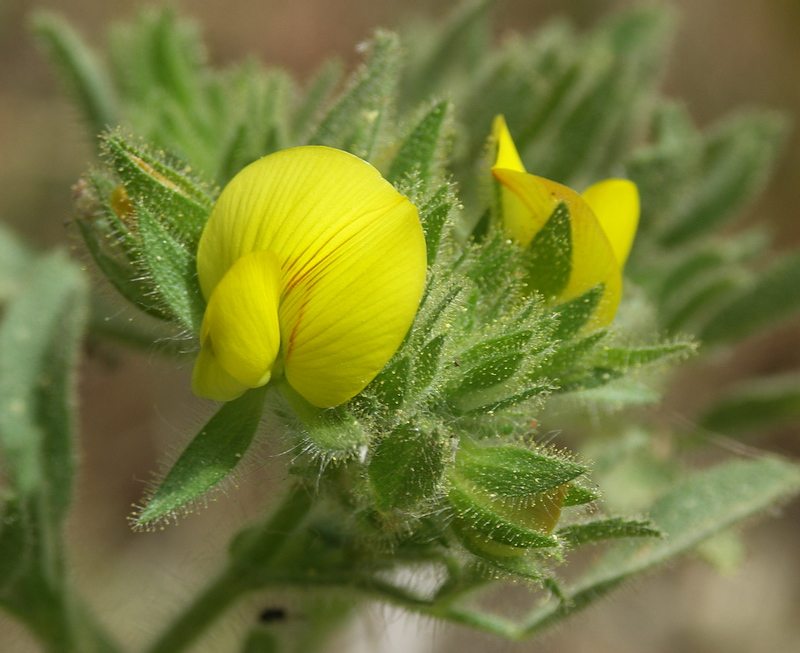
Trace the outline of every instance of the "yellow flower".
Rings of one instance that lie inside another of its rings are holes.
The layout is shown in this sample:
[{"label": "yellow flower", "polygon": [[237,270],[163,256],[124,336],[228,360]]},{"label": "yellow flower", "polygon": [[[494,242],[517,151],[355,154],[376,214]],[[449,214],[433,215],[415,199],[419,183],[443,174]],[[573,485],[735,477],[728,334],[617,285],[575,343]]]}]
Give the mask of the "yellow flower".
[{"label": "yellow flower", "polygon": [[518,154],[503,117],[497,116],[492,130],[497,149],[496,159],[491,172],[500,185],[500,204],[505,232],[529,252],[531,284],[549,300],[563,303],[579,297],[602,284],[602,293],[588,326],[596,328],[608,325],[615,316],[621,296],[621,272],[630,250],[639,219],[639,196],[635,184],[625,179],[610,179],[599,182],[580,194],[565,186],[527,173]]},{"label": "yellow flower", "polygon": [[416,208],[365,161],[343,151],[325,147],[309,146],[289,149],[265,157],[244,168],[223,190],[200,239],[198,251],[198,277],[207,305],[201,332],[201,349],[194,366],[193,389],[197,395],[227,402],[281,374],[302,397],[319,408],[340,405],[360,392],[386,364],[401,343],[417,311],[426,275],[425,239]]}]

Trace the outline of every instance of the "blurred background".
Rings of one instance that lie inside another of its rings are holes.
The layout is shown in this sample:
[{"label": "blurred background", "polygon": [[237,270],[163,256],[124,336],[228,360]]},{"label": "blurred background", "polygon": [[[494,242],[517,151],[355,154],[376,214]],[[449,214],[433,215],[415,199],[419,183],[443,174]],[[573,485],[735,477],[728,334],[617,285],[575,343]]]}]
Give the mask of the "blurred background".
[{"label": "blurred background", "polygon": [[[179,370],[153,352],[133,353],[104,344],[88,349],[81,380],[82,471],[70,535],[77,581],[113,632],[133,647],[141,646],[216,568],[230,532],[262,510],[280,480],[285,459],[276,443],[264,442],[259,459],[232,488],[177,526],[152,534],[132,534],[125,519],[165,454],[179,450],[209,412],[188,392],[188,369]],[[452,627],[399,618],[393,611],[374,607],[341,639],[341,650],[382,653],[462,650],[479,653],[526,651],[573,652],[793,653],[800,647],[800,503],[794,502],[746,531],[747,556],[738,572],[724,577],[699,560],[687,560],[622,590],[590,612],[573,618],[560,630],[534,642],[511,644]],[[756,106],[785,113],[795,124],[773,180],[746,218],[771,224],[777,250],[800,246],[800,0],[663,0],[676,9],[677,29],[663,84],[664,94],[685,101],[698,124],[707,126],[731,111]],[[142,3],[93,0],[0,0],[0,217],[38,247],[64,246],[86,261],[70,226],[71,186],[92,162],[93,143],[25,29],[28,14],[43,7],[62,13],[99,49],[110,22],[131,16]],[[360,59],[355,49],[377,26],[396,27],[413,19],[443,17],[458,3],[442,0],[236,0],[224,3],[207,0],[177,2],[182,13],[202,25],[212,64],[220,67],[253,54],[268,64],[285,67],[304,79],[326,58],[336,55],[352,66]],[[800,367],[800,329],[796,322],[778,328],[702,368],[688,366],[665,404],[668,419],[691,421],[703,398],[745,375],[759,376]],[[554,16],[567,16],[580,27],[588,28],[610,11],[639,3],[621,0],[505,0],[497,12],[497,38],[510,29],[527,33]],[[800,457],[798,424],[774,430],[751,444],[789,456]],[[258,596],[213,633],[216,643],[206,650],[227,651],[235,624],[253,620],[267,599]],[[37,650],[19,626],[0,614],[0,652],[21,653]]]}]

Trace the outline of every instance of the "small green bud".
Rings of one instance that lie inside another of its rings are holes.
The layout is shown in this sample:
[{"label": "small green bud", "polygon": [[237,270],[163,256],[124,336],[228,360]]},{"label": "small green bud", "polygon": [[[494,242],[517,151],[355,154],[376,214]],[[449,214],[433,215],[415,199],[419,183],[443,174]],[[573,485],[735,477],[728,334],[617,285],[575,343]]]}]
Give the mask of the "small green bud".
[{"label": "small green bud", "polygon": [[570,490],[570,481],[585,473],[586,468],[571,462],[513,445],[482,447],[467,445],[459,451],[454,468],[450,474],[451,489],[448,497],[456,512],[454,528],[466,547],[478,555],[485,554],[496,557],[520,555],[530,548],[558,547],[558,541],[548,535],[556,526],[565,500]]}]

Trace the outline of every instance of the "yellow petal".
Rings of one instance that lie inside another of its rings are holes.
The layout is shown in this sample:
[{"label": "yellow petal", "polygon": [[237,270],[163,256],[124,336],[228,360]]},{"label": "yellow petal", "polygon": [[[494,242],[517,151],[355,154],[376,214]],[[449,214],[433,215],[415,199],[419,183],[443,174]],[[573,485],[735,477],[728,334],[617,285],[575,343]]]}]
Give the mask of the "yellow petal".
[{"label": "yellow petal", "polygon": [[235,379],[223,369],[217,360],[210,346],[203,346],[194,362],[192,381],[192,390],[197,396],[218,401],[232,401],[243,394],[249,388]]},{"label": "yellow petal", "polygon": [[497,151],[495,163],[493,167],[525,172],[525,169],[509,131],[505,120],[502,115],[498,115],[494,120],[492,134],[497,147]]},{"label": "yellow petal", "polygon": [[604,284],[604,293],[590,323],[590,327],[597,328],[607,325],[612,321],[619,304],[621,293],[621,269],[608,238],[590,207],[579,194],[567,187],[543,178],[525,173],[503,169],[496,169],[492,172],[506,191],[512,193],[519,201],[521,207],[519,215],[515,216],[518,221],[526,224],[525,240],[520,240],[513,232],[509,234],[526,247],[547,222],[559,203],[565,203],[570,213],[571,245],[571,269],[567,285],[556,300],[560,302],[565,302],[580,296],[599,284]]},{"label": "yellow petal", "polygon": [[506,233],[521,245],[526,248],[546,223],[560,202],[565,200],[561,191],[570,189],[545,179],[524,172],[500,168],[493,168],[493,175],[501,185],[501,191],[503,195],[503,225]]},{"label": "yellow petal", "polygon": [[[201,333],[202,349],[211,351],[215,360],[226,373],[246,388],[260,387],[268,382],[279,351],[280,341],[278,314],[278,303],[280,295],[280,270],[277,258],[272,252],[262,250],[250,253],[238,259],[215,288],[208,302]],[[211,386],[212,382],[199,379],[197,385]],[[213,373],[213,379],[218,379],[220,373],[210,368]],[[209,374],[202,369],[197,371],[195,375]],[[219,380],[214,380],[212,384],[219,384]]]},{"label": "yellow petal", "polygon": [[321,408],[341,404],[362,390],[386,364],[401,343],[416,313],[426,275],[425,241],[416,208],[383,179],[374,167],[352,155],[326,147],[301,147],[278,152],[253,163],[238,174],[221,194],[202,236],[198,253],[198,274],[204,294],[208,297],[239,258],[254,250],[270,250],[276,254],[281,268],[280,335],[287,379],[309,402]]},{"label": "yellow petal", "polygon": [[609,179],[597,183],[587,189],[582,196],[592,209],[611,243],[620,266],[624,266],[629,254],[637,228],[640,212],[640,204],[638,190],[633,182],[623,179]]}]

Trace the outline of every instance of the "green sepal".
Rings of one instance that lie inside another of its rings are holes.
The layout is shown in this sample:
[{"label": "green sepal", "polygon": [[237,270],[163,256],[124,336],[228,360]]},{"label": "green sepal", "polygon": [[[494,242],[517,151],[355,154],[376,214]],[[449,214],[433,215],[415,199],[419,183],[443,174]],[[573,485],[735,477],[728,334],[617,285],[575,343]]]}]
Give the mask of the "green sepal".
[{"label": "green sepal", "polygon": [[411,330],[411,335],[420,338],[426,338],[438,335],[441,330],[446,330],[442,323],[447,323],[449,317],[454,316],[461,304],[465,289],[461,279],[451,279],[443,280],[439,277],[434,277],[435,283],[430,282],[426,288],[418,312]]},{"label": "green sepal", "polygon": [[516,581],[523,579],[539,584],[545,584],[549,585],[547,572],[542,564],[533,556],[521,555],[518,550],[507,551],[511,555],[492,555],[485,551],[480,551],[470,547],[470,543],[466,540],[463,542],[472,553],[479,556],[483,564],[488,566],[495,575]]},{"label": "green sepal", "polygon": [[158,217],[187,247],[189,251],[194,252],[201,233],[210,213],[212,202],[206,190],[190,177],[190,167],[176,160],[169,160],[163,155],[154,155],[145,149],[132,144],[118,132],[108,132],[103,137],[103,154],[109,165],[120,178],[131,201],[136,208],[145,208]]},{"label": "green sepal", "polygon": [[261,419],[267,386],[249,390],[236,400],[224,404],[189,444],[154,491],[146,498],[145,505],[130,519],[135,528],[150,528],[155,524],[173,520],[179,515],[190,510],[192,502],[213,488],[227,477],[239,463],[249,448]]},{"label": "green sepal", "polygon": [[501,356],[525,353],[530,349],[528,345],[534,335],[534,331],[530,328],[501,336],[481,341],[460,355],[459,360],[462,365],[473,365],[494,360]]},{"label": "green sepal", "polygon": [[405,138],[393,160],[386,178],[392,183],[396,184],[407,177],[416,177],[419,181],[419,188],[423,191],[440,178],[450,139],[449,124],[451,120],[452,106],[450,101],[437,101],[427,110],[419,121]]},{"label": "green sepal", "polygon": [[284,377],[277,381],[278,389],[291,408],[295,416],[301,423],[300,437],[305,440],[306,449],[324,462],[339,462],[357,457],[362,458],[367,454],[370,438],[368,433],[355,418],[345,405],[332,408],[319,408],[312,405],[293,388]]},{"label": "green sepal", "polygon": [[387,413],[392,413],[402,408],[408,389],[411,370],[411,362],[408,356],[401,356],[393,360],[385,367],[368,387],[368,392],[374,396]]},{"label": "green sepal", "polygon": [[525,251],[523,260],[527,274],[527,281],[531,290],[537,291],[547,299],[557,298],[568,284],[572,270],[572,230],[570,213],[566,203],[560,202],[543,227],[537,233]]},{"label": "green sepal", "polygon": [[429,267],[435,263],[454,223],[453,213],[458,201],[450,185],[443,185],[428,198],[419,202],[418,209],[425,236],[427,261]]},{"label": "green sepal", "polygon": [[205,302],[198,282],[196,259],[173,235],[142,206],[138,210],[138,224],[142,244],[143,264],[151,276],[157,294],[171,313],[187,328],[194,334],[199,335],[205,310]]},{"label": "green sepal", "polygon": [[451,450],[449,438],[442,436],[435,428],[428,432],[409,424],[398,427],[380,439],[370,457],[367,468],[369,480],[376,507],[381,511],[396,510],[407,511],[412,510],[425,500],[432,497],[440,485],[446,462],[446,456]]},{"label": "green sepal", "polygon": [[76,223],[91,256],[102,273],[122,296],[141,310],[161,320],[169,321],[173,317],[161,307],[157,305],[155,289],[150,280],[142,278],[141,270],[135,268],[127,258],[127,254],[117,241],[117,237],[109,233],[105,233],[101,227],[89,224],[82,220],[77,220]]},{"label": "green sepal", "polygon": [[593,287],[582,295],[556,306],[554,311],[558,316],[558,324],[553,333],[553,339],[566,340],[574,336],[589,322],[605,291],[605,285],[601,283]]},{"label": "green sepal", "polygon": [[549,377],[560,382],[574,375],[578,371],[584,371],[590,361],[594,359],[594,354],[602,340],[608,335],[607,331],[598,331],[584,338],[563,342],[551,353],[535,371],[536,378]]},{"label": "green sepal", "polygon": [[531,530],[511,521],[481,501],[476,501],[474,496],[457,485],[453,485],[448,492],[448,500],[455,511],[455,518],[458,523],[457,528],[467,532],[473,537],[484,538],[496,543],[516,548],[557,548],[559,544],[556,539],[540,532]]},{"label": "green sepal", "polygon": [[512,394],[490,400],[483,404],[465,409],[463,413],[464,417],[486,415],[493,415],[536,398],[542,399],[554,390],[554,386],[548,383],[534,385]]},{"label": "green sepal", "polygon": [[523,448],[509,445],[484,447],[467,447],[462,445],[457,457],[453,474],[470,487],[474,487],[483,492],[501,497],[525,497],[545,492],[565,484],[588,472],[588,468],[566,460],[545,455]]},{"label": "green sepal", "polygon": [[418,393],[423,392],[431,383],[436,377],[440,367],[442,354],[447,341],[444,334],[440,334],[429,341],[420,349],[419,354],[414,358],[413,392]]},{"label": "green sepal", "polygon": [[562,380],[561,384],[555,392],[562,393],[573,392],[596,389],[606,385],[624,376],[624,371],[606,367],[594,367],[582,374]]},{"label": "green sepal", "polygon": [[522,353],[515,353],[497,357],[481,363],[464,372],[457,380],[455,384],[444,390],[444,397],[459,414],[464,414],[484,404],[491,404],[504,399],[511,395],[517,394],[517,384],[514,379],[516,373],[527,357]]},{"label": "green sepal", "polygon": [[570,484],[562,505],[564,507],[583,505],[593,502],[600,498],[600,494],[574,484]]},{"label": "green sepal", "polygon": [[660,537],[664,534],[653,526],[652,522],[646,521],[627,520],[619,517],[604,519],[570,525],[557,531],[558,537],[564,541],[566,545],[573,548],[591,542],[613,539],[636,537]]},{"label": "green sepal", "polygon": [[600,349],[598,355],[593,357],[592,361],[596,366],[618,369],[628,369],[666,360],[685,359],[696,351],[698,344],[691,342],[675,342],[647,346],[627,347],[605,347]]}]

